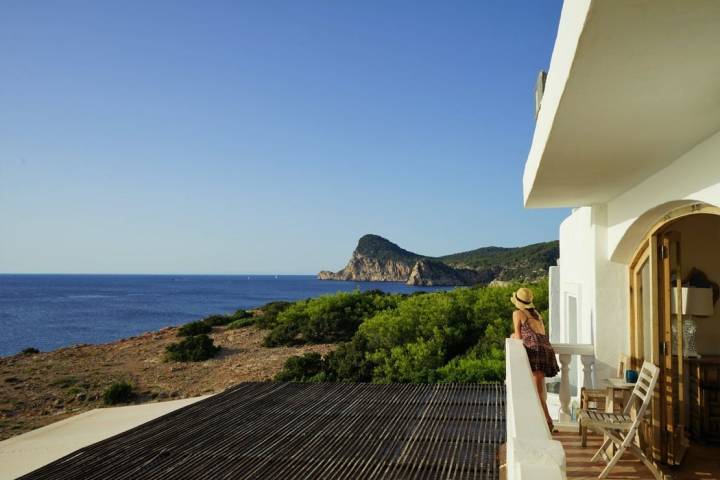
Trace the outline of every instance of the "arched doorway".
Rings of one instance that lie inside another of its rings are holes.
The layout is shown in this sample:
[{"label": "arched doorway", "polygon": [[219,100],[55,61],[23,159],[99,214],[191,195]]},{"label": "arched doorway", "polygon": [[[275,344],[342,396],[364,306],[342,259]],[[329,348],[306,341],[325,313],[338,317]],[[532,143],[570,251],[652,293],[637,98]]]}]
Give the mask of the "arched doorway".
[{"label": "arched doorway", "polygon": [[[646,359],[661,367],[661,378],[653,400],[650,427],[643,433],[648,451],[657,461],[671,465],[681,465],[686,454],[690,451],[697,453],[701,447],[689,450],[690,445],[709,445],[720,440],[720,410],[720,393],[716,390],[720,374],[720,309],[717,304],[720,292],[720,208],[703,204],[691,204],[666,212],[653,225],[640,243],[629,267],[630,279],[630,348],[631,362],[636,368]],[[720,453],[719,447],[712,456],[715,460]]]}]

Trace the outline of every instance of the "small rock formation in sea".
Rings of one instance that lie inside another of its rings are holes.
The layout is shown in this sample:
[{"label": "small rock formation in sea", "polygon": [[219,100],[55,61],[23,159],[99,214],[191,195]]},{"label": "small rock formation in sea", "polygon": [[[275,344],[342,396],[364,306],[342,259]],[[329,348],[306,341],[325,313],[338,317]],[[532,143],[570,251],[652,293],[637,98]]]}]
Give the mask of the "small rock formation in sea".
[{"label": "small rock formation in sea", "polygon": [[410,285],[425,286],[486,285],[517,281],[532,281],[546,276],[548,268],[556,263],[559,252],[558,241],[513,248],[487,247],[441,257],[428,257],[405,250],[381,236],[369,234],[361,237],[347,265],[339,272],[319,271],[318,278],[322,280],[366,281],[382,281],[405,282]]}]

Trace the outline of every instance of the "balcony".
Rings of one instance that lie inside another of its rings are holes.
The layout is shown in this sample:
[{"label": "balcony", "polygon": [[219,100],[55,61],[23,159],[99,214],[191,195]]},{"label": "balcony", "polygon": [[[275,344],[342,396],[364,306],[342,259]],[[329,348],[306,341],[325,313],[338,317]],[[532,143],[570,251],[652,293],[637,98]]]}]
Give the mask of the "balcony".
[{"label": "balcony", "polygon": [[547,426],[540,402],[533,381],[527,354],[521,340],[515,339],[506,339],[506,426],[507,430],[506,449],[507,480],[537,479],[558,480],[566,478],[566,457],[562,444],[553,438]]},{"label": "balcony", "polygon": [[[586,447],[581,447],[577,422],[573,419],[570,375],[572,359],[579,358],[582,369],[582,387],[591,388],[595,386],[594,369],[594,349],[592,345],[557,343],[553,345],[558,355],[561,369],[557,394],[549,393],[548,398],[548,407],[560,432],[552,435],[547,427],[539,398],[534,385],[526,352],[521,340],[506,339],[507,441],[506,457],[507,480],[543,478],[547,480],[588,479],[596,478],[604,467],[603,463],[589,460],[602,442],[602,436],[590,434]],[[642,480],[654,478],[650,472],[639,460],[628,453],[619,462],[609,478]],[[679,475],[683,479],[696,477]],[[701,461],[694,461],[695,466],[700,465]]]},{"label": "balcony", "polygon": [[[590,344],[553,343],[553,347],[558,355],[558,359],[560,367],[559,379],[548,379],[549,383],[559,384],[558,393],[549,393],[547,398],[548,408],[555,422],[556,426],[562,429],[577,429],[577,422],[571,404],[572,399],[576,398],[579,405],[578,399],[580,387],[589,389],[596,388],[597,383],[595,379],[594,364],[594,346]],[[578,377],[571,374],[571,367],[574,357],[579,359],[578,365],[582,370],[582,383],[578,385],[571,385],[571,377]],[[575,393],[571,387],[575,387]]]}]

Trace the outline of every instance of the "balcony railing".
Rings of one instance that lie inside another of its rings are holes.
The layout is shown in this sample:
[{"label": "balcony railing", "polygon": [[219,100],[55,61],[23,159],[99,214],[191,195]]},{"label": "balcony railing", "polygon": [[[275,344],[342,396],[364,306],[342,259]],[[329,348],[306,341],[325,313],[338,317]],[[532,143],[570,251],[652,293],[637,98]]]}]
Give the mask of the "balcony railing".
[{"label": "balcony railing", "polygon": [[533,381],[527,354],[521,340],[506,339],[506,376],[507,440],[506,459],[508,480],[530,479],[565,480],[565,453],[560,442],[553,440],[547,425],[537,391]]},{"label": "balcony railing", "polygon": [[[594,388],[595,382],[594,362],[595,360],[593,344],[554,343],[553,346],[558,356],[560,368],[560,382],[558,395],[559,401],[559,411],[556,419],[561,426],[565,426],[576,423],[571,407],[571,383],[570,368],[573,356],[579,356],[582,367],[582,382],[581,386],[585,388]],[[549,396],[549,407],[551,412],[555,409],[551,408],[552,396]]]}]

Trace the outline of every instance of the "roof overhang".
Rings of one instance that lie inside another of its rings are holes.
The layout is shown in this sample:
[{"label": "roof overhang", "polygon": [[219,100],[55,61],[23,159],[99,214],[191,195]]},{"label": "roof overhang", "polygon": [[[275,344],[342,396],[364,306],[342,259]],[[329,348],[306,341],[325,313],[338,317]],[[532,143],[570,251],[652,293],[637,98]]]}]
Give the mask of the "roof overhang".
[{"label": "roof overhang", "polygon": [[566,0],[563,10],[534,136],[524,173],[524,194],[526,207],[573,207],[607,202],[669,164],[685,152],[720,129],[720,0]]}]

